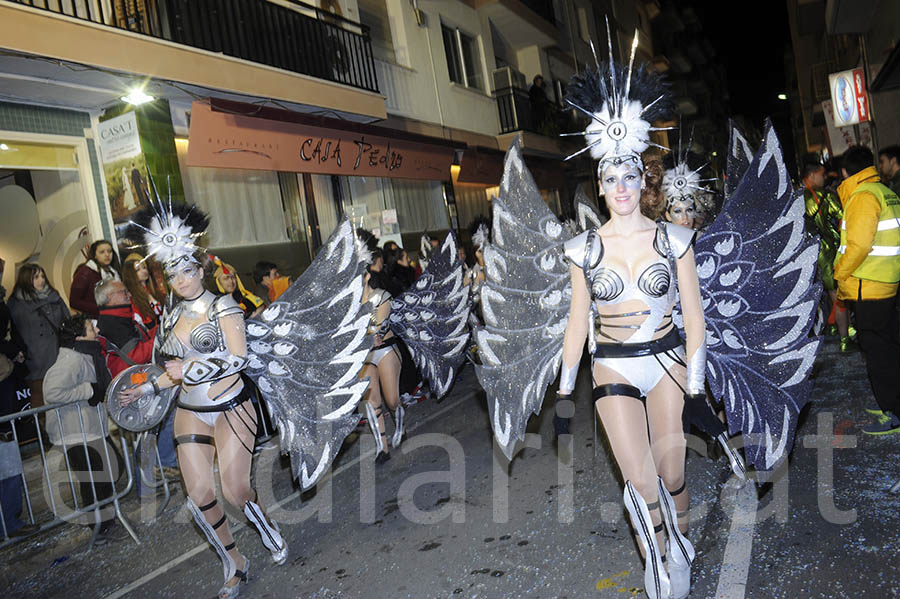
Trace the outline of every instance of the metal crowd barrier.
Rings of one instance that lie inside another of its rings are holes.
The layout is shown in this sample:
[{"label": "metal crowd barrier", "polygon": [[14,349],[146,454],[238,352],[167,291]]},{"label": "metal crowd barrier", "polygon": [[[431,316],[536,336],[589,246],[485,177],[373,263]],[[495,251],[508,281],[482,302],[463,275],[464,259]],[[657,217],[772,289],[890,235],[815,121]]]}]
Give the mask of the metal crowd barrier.
[{"label": "metal crowd barrier", "polygon": [[[155,490],[162,487],[163,494],[156,510],[156,518],[166,509],[171,497],[169,482],[165,474],[153,430],[135,435],[118,430],[126,478],[125,485],[119,485],[120,475],[113,480],[95,481],[84,424],[82,409],[95,410],[102,425],[104,465],[110,467],[116,457],[105,440],[110,434],[106,411],[103,404],[91,407],[85,400],[63,404],[52,404],[19,412],[0,418],[0,427],[7,423],[11,426],[13,439],[22,464],[21,479],[27,516],[26,523],[39,527],[25,535],[12,536],[7,529],[5,515],[0,504],[0,549],[67,522],[94,513],[93,532],[89,547],[93,546],[101,526],[101,509],[110,504],[114,507],[116,516],[136,543],[141,543],[133,528],[122,513],[120,500],[133,489],[136,475],[141,477],[141,484]],[[46,420],[55,418],[60,430],[63,431],[61,409],[77,409],[81,441],[77,443],[66,443],[67,436],[71,441],[71,434],[62,434],[62,444],[48,449],[47,435],[40,423],[40,415]],[[257,451],[275,436],[277,431],[272,423],[267,406],[251,382],[254,403],[258,415]],[[88,467],[87,472],[73,470],[68,451],[79,446],[83,449]],[[19,446],[19,431],[26,422],[33,426],[37,435],[36,448],[31,445]],[[90,482],[93,500],[87,503],[84,498],[80,501],[76,486],[84,482]],[[97,482],[112,484],[112,496],[102,499],[97,497]],[[28,481],[28,470],[40,459],[40,477],[36,480]],[[60,492],[60,484],[71,491],[72,507],[66,504]],[[140,464],[133,462],[139,446],[141,457]],[[151,463],[159,468],[159,479],[154,475]],[[23,448],[33,450],[23,457]],[[135,438],[130,443],[126,436]],[[59,469],[65,463],[65,470]]]},{"label": "metal crowd barrier", "polygon": [[[112,503],[116,516],[136,543],[140,542],[132,527],[123,515],[119,500],[131,491],[134,481],[127,440],[120,438],[126,477],[125,484],[120,486],[121,472],[116,476],[106,476],[104,480],[96,480],[90,450],[99,449],[91,447],[87,437],[82,409],[95,410],[101,426],[103,467],[96,475],[107,474],[118,460],[107,439],[109,431],[105,407],[101,404],[91,407],[86,400],[62,404],[52,404],[0,417],[0,425],[7,423],[11,426],[13,441],[22,463],[21,481],[24,494],[24,504],[27,508],[27,523],[39,527],[27,535],[10,536],[1,504],[0,513],[0,549],[63,523],[94,514],[93,532],[89,547],[93,546],[101,527],[101,509]],[[37,451],[22,457],[18,429],[31,420],[37,433]],[[48,421],[55,418],[61,432],[61,444],[45,450],[46,435],[40,424],[40,414]],[[81,441],[72,442],[72,434],[64,428],[60,410],[77,408]],[[80,446],[84,454],[88,471],[75,471],[70,462],[69,451]],[[97,482],[111,485],[112,493],[109,497],[98,499]],[[29,482],[27,473],[39,457],[40,463],[40,478]],[[80,499],[75,486],[90,483],[91,497]],[[61,491],[64,486],[71,490],[72,506],[67,505]],[[65,470],[60,469],[64,462]]]}]

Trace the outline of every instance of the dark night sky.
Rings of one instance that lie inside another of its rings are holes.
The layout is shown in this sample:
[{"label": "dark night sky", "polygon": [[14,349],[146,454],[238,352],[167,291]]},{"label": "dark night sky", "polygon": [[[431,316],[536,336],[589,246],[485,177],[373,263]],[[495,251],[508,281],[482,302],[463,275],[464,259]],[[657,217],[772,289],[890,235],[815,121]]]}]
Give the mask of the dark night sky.
[{"label": "dark night sky", "polygon": [[761,3],[731,2],[705,2],[696,4],[696,11],[704,26],[704,33],[717,49],[720,58],[727,68],[732,112],[761,120],[766,114],[785,108],[785,104],[777,100],[777,93],[785,92],[784,63],[785,52],[790,46],[790,33],[786,5],[780,2]]},{"label": "dark night sky", "polygon": [[776,99],[779,93],[792,93],[786,87],[784,72],[785,53],[790,50],[791,38],[786,4],[782,1],[758,2],[698,2],[694,4],[696,12],[703,25],[703,32],[717,50],[719,59],[726,67],[730,97],[730,110],[732,115],[744,115],[752,125],[761,131],[764,119],[769,116],[773,121],[789,162],[793,162],[793,140],[791,136],[789,109],[790,103]]}]

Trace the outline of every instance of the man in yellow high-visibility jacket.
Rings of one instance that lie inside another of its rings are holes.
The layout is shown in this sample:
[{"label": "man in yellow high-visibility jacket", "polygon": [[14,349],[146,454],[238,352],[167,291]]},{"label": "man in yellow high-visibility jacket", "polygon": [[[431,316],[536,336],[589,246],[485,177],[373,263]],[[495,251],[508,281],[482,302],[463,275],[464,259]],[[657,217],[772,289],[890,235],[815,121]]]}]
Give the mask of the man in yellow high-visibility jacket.
[{"label": "man in yellow high-visibility jacket", "polygon": [[845,178],[838,190],[844,213],[840,244],[834,269],[834,277],[838,287],[838,298],[845,301],[855,315],[859,343],[866,362],[868,377],[879,409],[866,410],[878,417],[878,422],[863,429],[864,433],[878,435],[900,433],[900,321],[895,305],[900,275],[900,198],[881,182],[874,164],[874,156],[868,148],[857,146],[849,148],[842,158],[842,170]]}]

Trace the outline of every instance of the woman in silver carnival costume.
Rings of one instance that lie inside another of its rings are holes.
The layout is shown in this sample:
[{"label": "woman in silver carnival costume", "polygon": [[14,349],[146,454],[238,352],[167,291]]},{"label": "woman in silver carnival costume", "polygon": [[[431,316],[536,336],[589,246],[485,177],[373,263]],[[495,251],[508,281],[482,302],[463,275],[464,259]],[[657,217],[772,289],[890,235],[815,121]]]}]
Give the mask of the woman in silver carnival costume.
[{"label": "woman in silver carnival costume", "polygon": [[576,76],[568,87],[567,102],[591,119],[584,133],[591,155],[598,160],[600,185],[611,215],[608,222],[572,237],[546,206],[522,159],[518,141],[509,148],[499,196],[493,203],[493,239],[484,249],[486,281],[481,295],[485,326],[475,332],[482,364],[475,368],[486,395],[494,436],[501,450],[510,459],[532,413],[539,413],[545,390],[560,371],[554,428],[565,439],[574,413],[573,390],[586,337],[592,355],[593,401],[625,484],[624,499],[645,564],[644,588],[651,599],[683,598],[689,595],[694,549],[686,537],[689,500],[685,478],[684,404],[703,397],[707,369],[714,395],[724,397],[730,429],[745,433],[747,457],[761,479],[783,462],[792,443],[798,414],[809,395],[808,374],[821,340],[808,335],[820,289],[813,283],[815,240],[804,235],[802,223],[803,202],[792,193],[780,148],[772,130],[722,214],[695,247],[695,231],[642,215],[659,182],[661,166],[643,162],[640,154],[650,146],[651,122],[665,114],[669,95],[657,75],[633,64],[638,39],[636,34],[626,69],[611,62]]},{"label": "woman in silver carnival costume", "polygon": [[167,358],[164,375],[123,392],[123,403],[180,384],[174,427],[179,466],[185,482],[188,509],[222,561],[225,584],[218,593],[219,599],[233,599],[239,595],[239,583],[248,581],[249,560],[238,551],[228,524],[224,508],[217,502],[213,460],[217,455],[223,494],[228,502],[243,509],[243,513],[257,529],[276,564],[284,564],[289,551],[277,525],[266,516],[250,483],[250,472],[257,427],[257,415],[240,375],[249,362],[243,310],[230,295],[218,296],[203,287],[204,269],[202,261],[208,259],[193,240],[204,233],[209,221],[205,214],[185,204],[170,205],[165,210],[150,209],[134,217],[132,239],[143,237],[151,255],[163,264],[169,285],[181,300],[163,315],[162,325],[156,341],[156,354]]},{"label": "woman in silver carnival costume", "polygon": [[376,443],[376,463],[381,464],[390,459],[382,406],[386,405],[393,415],[395,426],[391,441],[392,448],[400,447],[405,431],[405,409],[400,397],[401,356],[398,344],[402,342],[409,351],[415,365],[437,399],[442,398],[450,388],[464,359],[469,337],[468,321],[470,312],[467,287],[463,285],[463,264],[459,262],[455,236],[451,233],[432,252],[424,271],[409,288],[394,297],[386,290],[381,254],[375,236],[365,229],[357,229],[357,236],[371,251],[373,258],[361,299],[362,303],[371,307],[368,335],[373,344],[359,378],[369,380],[368,395],[365,402],[366,417]]}]

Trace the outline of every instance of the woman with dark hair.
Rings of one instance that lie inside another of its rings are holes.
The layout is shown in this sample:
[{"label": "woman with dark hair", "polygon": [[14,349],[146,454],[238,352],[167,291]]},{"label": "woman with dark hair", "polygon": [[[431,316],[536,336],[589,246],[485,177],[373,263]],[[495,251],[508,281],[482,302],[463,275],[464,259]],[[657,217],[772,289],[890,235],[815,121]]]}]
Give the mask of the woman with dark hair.
[{"label": "woman with dark hair", "polygon": [[416,276],[415,268],[411,266],[407,252],[401,247],[394,242],[386,242],[382,250],[384,262],[385,282],[387,290],[395,297],[407,290],[415,280]]},{"label": "woman with dark hair", "polygon": [[42,383],[46,372],[55,361],[58,353],[58,331],[63,320],[70,316],[70,312],[59,294],[50,284],[42,267],[35,263],[27,263],[20,268],[12,294],[8,304],[14,325],[23,339],[27,348],[26,365],[29,371],[26,379],[31,390],[31,407],[38,407],[44,405]]},{"label": "woman with dark hair", "polygon": [[121,280],[119,260],[111,242],[107,240],[98,240],[91,244],[88,253],[88,259],[76,269],[70,289],[69,300],[72,308],[93,318],[98,318],[98,308],[94,296],[94,286],[102,280],[113,279]]},{"label": "woman with dark hair", "polygon": [[140,254],[133,253],[126,258],[122,272],[122,281],[130,294],[135,313],[141,317],[142,322],[147,329],[152,329],[161,316],[164,299],[156,296],[151,274],[146,261]]}]

